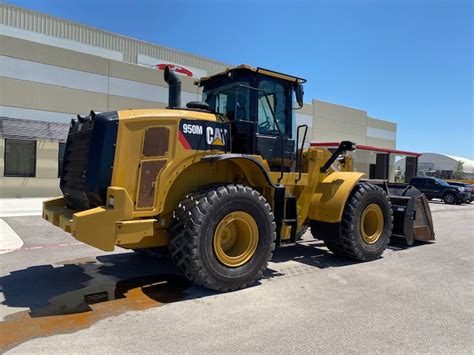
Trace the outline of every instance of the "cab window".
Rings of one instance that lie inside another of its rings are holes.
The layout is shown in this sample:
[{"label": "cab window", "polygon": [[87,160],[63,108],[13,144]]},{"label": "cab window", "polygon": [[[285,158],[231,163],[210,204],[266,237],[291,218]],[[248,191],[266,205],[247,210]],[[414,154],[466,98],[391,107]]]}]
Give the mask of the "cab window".
[{"label": "cab window", "polygon": [[[269,79],[261,79],[257,88],[262,91],[258,91],[258,133],[270,135],[280,135],[275,120],[277,121],[282,134],[286,135],[288,128],[287,118],[291,112],[289,109],[289,104],[288,95],[289,91],[287,87],[278,81]],[[275,119],[273,118],[273,114],[275,115]]]},{"label": "cab window", "polygon": [[[203,93],[203,100],[208,103],[213,110],[225,116],[230,120],[250,120],[251,115],[250,104],[250,94],[249,89],[237,86],[240,84],[233,84],[233,85],[221,87],[217,89]],[[246,85],[246,82],[241,84]]]}]

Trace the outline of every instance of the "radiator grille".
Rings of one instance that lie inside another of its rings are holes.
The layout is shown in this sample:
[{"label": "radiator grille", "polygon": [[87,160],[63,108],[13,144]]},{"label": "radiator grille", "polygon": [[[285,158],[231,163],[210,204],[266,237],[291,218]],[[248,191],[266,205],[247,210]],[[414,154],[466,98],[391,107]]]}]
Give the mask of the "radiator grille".
[{"label": "radiator grille", "polygon": [[89,127],[81,127],[81,131],[72,132],[70,131],[67,142],[63,165],[61,181],[61,188],[65,197],[67,205],[75,209],[86,209],[90,207],[85,190],[87,171],[87,167],[93,126],[91,123]]},{"label": "radiator grille", "polygon": [[106,204],[107,189],[110,185],[112,177],[116,141],[119,121],[117,111],[98,113],[91,112],[90,116],[83,117],[78,116],[78,120],[72,120],[67,140],[62,168],[62,174],[60,186],[68,206],[74,209],[83,210]]}]

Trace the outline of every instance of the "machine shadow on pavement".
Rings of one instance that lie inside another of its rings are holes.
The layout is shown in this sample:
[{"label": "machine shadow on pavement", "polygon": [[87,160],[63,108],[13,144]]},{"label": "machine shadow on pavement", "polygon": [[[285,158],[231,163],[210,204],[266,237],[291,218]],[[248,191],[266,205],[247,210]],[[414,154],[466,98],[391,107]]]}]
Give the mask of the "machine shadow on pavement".
[{"label": "machine shadow on pavement", "polygon": [[[93,310],[91,305],[127,298],[134,309],[134,299],[138,297],[140,303],[144,297],[149,301],[149,307],[172,302],[203,297],[218,293],[191,284],[176,268],[170,259],[165,258],[157,259],[137,253],[129,252],[126,253],[106,255],[95,258],[85,258],[62,261],[55,264],[34,266],[21,270],[13,271],[0,279],[0,290],[5,298],[2,304],[10,308],[29,308],[29,317],[38,317],[81,313]],[[290,261],[317,268],[340,267],[359,263],[358,261],[337,257],[324,248],[324,243],[312,240],[289,247],[277,249],[273,254],[272,263],[263,275],[263,280],[286,275],[278,268],[281,264]],[[403,242],[389,245],[392,250],[402,250],[408,248]],[[425,245],[430,243],[415,242],[415,246]]]},{"label": "machine shadow on pavement", "polygon": [[[328,251],[325,247],[323,242],[315,240],[316,241],[306,241],[289,247],[285,247],[275,250],[273,255],[272,262],[276,264],[283,263],[289,261],[294,261],[300,264],[315,267],[321,269],[332,267],[342,267],[362,263],[362,261],[339,257]],[[393,251],[398,251],[416,247],[430,245],[435,243],[420,241],[414,241],[414,244],[410,246],[402,239],[392,239],[387,248]],[[264,279],[269,279],[282,276],[286,276],[281,272],[268,267],[264,274]]]},{"label": "machine shadow on pavement", "polygon": [[[137,253],[130,252],[126,253],[106,255],[95,258],[83,258],[63,261],[55,264],[34,266],[21,270],[13,271],[0,279],[0,289],[4,297],[3,305],[12,308],[29,308],[29,317],[36,317],[87,312],[92,310],[91,305],[140,295],[151,300],[150,307],[159,304],[203,297],[218,293],[191,284],[176,268],[170,259],[166,258],[157,259]],[[290,261],[321,269],[331,267],[349,266],[361,262],[335,256],[324,248],[324,243],[317,241],[307,241],[295,245],[275,250],[270,266],[263,275],[263,279],[284,276],[284,271],[277,271],[282,263]],[[408,248],[403,242],[389,245],[392,250],[402,250]],[[416,242],[414,246],[426,245],[431,243]]]},{"label": "machine shadow on pavement", "polygon": [[158,260],[134,253],[124,253],[65,261],[51,265],[32,266],[22,270],[13,271],[0,279],[0,290],[5,298],[2,304],[8,307],[29,308],[29,317],[36,317],[87,312],[92,310],[91,305],[125,298],[148,298],[150,307],[156,304],[169,303],[179,300],[205,296],[214,293],[192,285],[185,277],[180,274],[171,261],[167,259]]},{"label": "machine shadow on pavement", "polygon": [[[164,258],[159,259],[132,252],[75,259],[58,262],[54,265],[41,265],[11,272],[0,279],[0,290],[5,298],[2,304],[10,309],[8,314],[0,325],[0,333],[5,335],[0,341],[0,352],[37,337],[74,332],[88,327],[100,320],[131,311],[138,311],[174,302],[205,297],[218,293],[192,284],[178,271],[170,259]],[[263,276],[263,280],[289,276],[314,268],[319,269],[348,266],[361,262],[337,257],[328,251],[320,241],[310,240],[288,247],[278,249],[274,252],[272,261]],[[20,308],[17,312],[11,313],[12,308]],[[395,248],[405,249],[401,244]],[[418,242],[414,245],[423,245],[427,244]]]},{"label": "machine shadow on pavement", "polygon": [[417,247],[430,245],[434,245],[434,242],[430,241],[425,241],[415,240],[413,244],[412,245],[408,245],[403,238],[393,238],[389,244],[387,248],[393,251],[397,251],[414,248]]},{"label": "machine shadow on pavement", "polygon": [[275,250],[273,255],[272,262],[276,263],[280,263],[292,260],[300,263],[319,268],[346,266],[358,263],[358,261],[344,258],[337,257],[326,249],[323,242],[314,240],[299,243],[287,247],[283,247]]},{"label": "machine shadow on pavement", "polygon": [[[170,259],[165,258],[157,259],[133,252],[100,256],[93,258],[84,258],[62,261],[52,265],[40,265],[14,271],[0,279],[0,290],[4,297],[3,305],[12,308],[29,308],[29,317],[37,317],[88,312],[92,310],[91,305],[131,297],[138,294],[145,297],[158,304],[203,297],[218,293],[191,284],[176,268]],[[292,260],[310,266],[319,268],[347,266],[358,262],[336,257],[325,249],[320,248],[324,244],[314,241],[279,249],[274,252],[272,263],[279,264]],[[282,274],[273,270],[269,268],[264,274],[264,278],[271,278]]]},{"label": "machine shadow on pavement", "polygon": [[[168,303],[180,300],[204,297],[218,293],[191,284],[176,268],[170,259],[166,258],[157,259],[133,252],[100,256],[96,258],[83,258],[63,261],[55,264],[34,266],[21,270],[13,271],[0,279],[0,289],[4,297],[3,305],[16,308],[29,308],[31,317],[90,312],[92,304],[130,297],[130,291],[137,289],[147,297],[158,303]],[[324,249],[324,243],[317,241],[307,241],[293,246],[275,250],[272,260],[276,270],[280,264],[290,261],[321,269],[331,267],[347,266],[359,263],[358,261],[338,257]],[[262,278],[272,278],[283,274],[272,269],[271,264]],[[406,246],[402,243],[388,246],[394,250],[406,249]],[[426,245],[418,242],[414,245]]]},{"label": "machine shadow on pavement", "polygon": [[[180,300],[198,298],[213,294],[213,292],[193,285],[178,272],[170,260],[158,260],[131,252],[100,256],[93,258],[83,258],[59,262],[54,265],[41,265],[11,272],[0,279],[0,290],[4,297],[2,305],[9,310],[0,325],[0,353],[34,338],[74,332],[90,327],[98,321],[132,311],[140,311]],[[15,313],[14,308],[20,308]]]}]

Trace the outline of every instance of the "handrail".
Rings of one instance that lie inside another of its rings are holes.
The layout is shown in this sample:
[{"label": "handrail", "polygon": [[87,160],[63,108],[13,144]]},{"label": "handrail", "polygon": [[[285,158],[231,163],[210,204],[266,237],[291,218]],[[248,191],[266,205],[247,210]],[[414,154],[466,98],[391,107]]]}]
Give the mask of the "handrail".
[{"label": "handrail", "polygon": [[331,165],[332,165],[339,155],[347,151],[353,151],[356,149],[356,145],[354,142],[348,141],[341,141],[338,147],[333,153],[323,166],[320,168],[320,172],[323,173],[327,172],[327,171]]},{"label": "handrail", "polygon": [[299,134],[300,128],[305,128],[302,142],[300,152],[299,150],[299,154],[297,157],[297,169],[299,173],[298,177],[295,181],[295,183],[299,181],[301,179],[302,173],[302,155],[308,129],[308,125],[304,124],[303,125],[299,125],[297,128],[297,132],[296,143],[297,145],[299,141]]}]

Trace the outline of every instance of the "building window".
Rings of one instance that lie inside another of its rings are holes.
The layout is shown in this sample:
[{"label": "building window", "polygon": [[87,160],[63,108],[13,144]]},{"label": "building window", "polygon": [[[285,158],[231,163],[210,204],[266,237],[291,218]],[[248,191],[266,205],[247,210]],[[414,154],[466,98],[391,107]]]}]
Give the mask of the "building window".
[{"label": "building window", "polygon": [[66,147],[66,143],[59,143],[58,156],[58,177],[61,177],[62,175],[62,168],[65,151]]},{"label": "building window", "polygon": [[29,140],[5,139],[4,176],[9,177],[35,177],[36,159],[36,141]]}]

